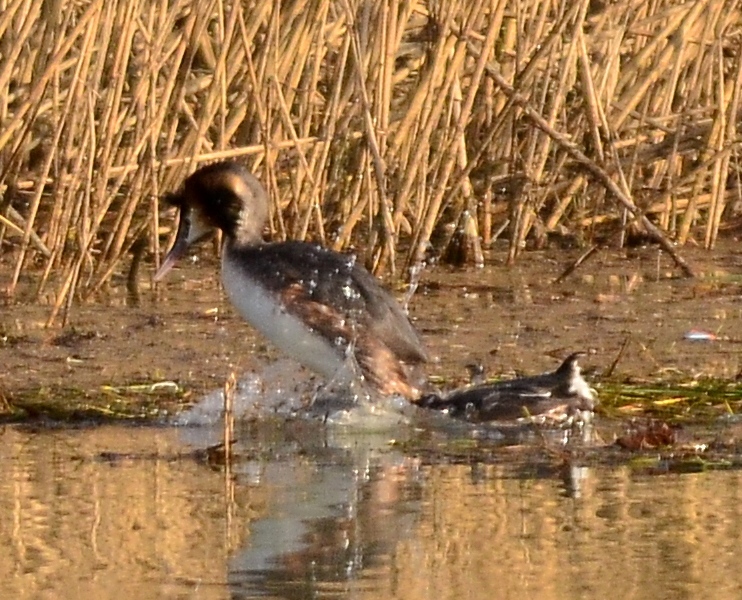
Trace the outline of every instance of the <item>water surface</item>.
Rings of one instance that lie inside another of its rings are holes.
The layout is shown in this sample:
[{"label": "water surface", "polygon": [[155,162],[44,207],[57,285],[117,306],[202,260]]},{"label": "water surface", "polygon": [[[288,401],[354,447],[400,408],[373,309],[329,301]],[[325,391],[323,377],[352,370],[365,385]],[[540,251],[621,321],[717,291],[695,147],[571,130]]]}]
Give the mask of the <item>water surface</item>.
[{"label": "water surface", "polygon": [[[239,460],[230,472],[203,459],[203,449],[221,439],[221,432],[204,427],[4,427],[0,451],[0,598],[314,598],[415,599],[742,598],[740,471],[651,475],[632,460],[565,462],[558,445],[545,446],[538,435],[517,446],[499,444],[497,436],[477,440],[464,428],[453,431],[407,425],[374,433],[291,423],[240,426]],[[465,379],[465,364],[482,360],[492,373],[533,374],[552,369],[572,350],[589,350],[584,362],[598,380],[621,352],[613,378],[666,379],[711,376],[729,380],[741,373],[742,290],[737,246],[722,253],[689,253],[704,277],[694,281],[677,279],[666,257],[651,248],[601,253],[562,283],[554,283],[570,259],[532,252],[512,270],[495,261],[477,271],[426,271],[409,308],[435,360],[428,368],[432,383],[449,387]],[[202,391],[219,389],[230,372],[256,373],[275,361],[277,354],[234,314],[218,288],[215,264],[184,268],[162,288],[144,292],[140,305],[130,306],[114,285],[103,302],[76,307],[71,325],[62,331],[43,328],[49,307],[9,303],[0,312],[0,396],[22,390],[69,388],[99,395],[106,385],[173,380],[198,399]],[[692,342],[683,335],[694,327],[716,334],[714,342]],[[598,443],[611,443],[612,432],[598,424]],[[484,452],[468,451],[483,444],[491,446]]]},{"label": "water surface", "polygon": [[107,427],[51,430],[5,427],[0,448],[0,539],[6,550],[0,562],[0,598],[366,598],[370,599],[613,598],[739,598],[742,591],[742,573],[737,566],[742,547],[741,473],[734,471],[649,477],[626,466],[578,466],[553,468],[554,461],[523,459],[517,447],[493,447],[494,464],[473,463],[402,450],[405,430],[350,435],[309,424],[274,427],[243,426],[241,458],[228,479],[223,470],[194,457],[191,451],[205,447],[219,432],[204,429]]}]

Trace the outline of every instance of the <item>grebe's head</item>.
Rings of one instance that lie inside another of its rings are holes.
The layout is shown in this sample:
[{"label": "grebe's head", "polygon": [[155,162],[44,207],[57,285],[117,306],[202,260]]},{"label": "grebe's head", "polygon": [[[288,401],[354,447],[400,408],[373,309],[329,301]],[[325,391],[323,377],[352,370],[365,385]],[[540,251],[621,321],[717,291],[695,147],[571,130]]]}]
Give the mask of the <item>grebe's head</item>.
[{"label": "grebe's head", "polygon": [[160,281],[186,252],[190,246],[205,238],[216,229],[221,229],[227,242],[243,245],[250,245],[260,242],[263,227],[268,218],[268,200],[266,192],[258,180],[243,166],[231,161],[224,161],[202,167],[188,177],[179,191],[165,196],[164,201],[179,208],[179,226],[175,242],[155,276],[154,281]]}]

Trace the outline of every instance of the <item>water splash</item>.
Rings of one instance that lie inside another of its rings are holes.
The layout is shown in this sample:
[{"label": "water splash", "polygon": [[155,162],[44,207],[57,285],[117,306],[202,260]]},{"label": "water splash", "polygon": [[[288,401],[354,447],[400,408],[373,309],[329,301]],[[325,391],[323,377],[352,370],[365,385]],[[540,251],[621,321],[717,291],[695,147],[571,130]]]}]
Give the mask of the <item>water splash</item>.
[{"label": "water splash", "polygon": [[[367,430],[380,429],[408,422],[414,409],[402,398],[375,397],[359,379],[350,360],[330,383],[316,377],[289,359],[280,359],[271,363],[265,363],[255,370],[240,377],[237,382],[233,406],[234,415],[237,420],[298,419],[317,421],[337,426],[345,426]],[[207,394],[194,406],[174,417],[173,424],[180,426],[208,426],[219,424],[223,417],[223,389],[217,389]]]},{"label": "water splash", "polygon": [[406,315],[409,313],[409,305],[419,285],[424,268],[424,264],[422,261],[409,268],[410,278],[408,288],[401,303],[402,308]]},{"label": "water splash", "polygon": [[[266,363],[255,370],[238,378],[233,407],[235,417],[239,420],[248,420],[258,418],[264,418],[274,415],[288,416],[300,410],[319,389],[318,381],[308,372],[297,368],[296,363],[285,358],[272,363]],[[178,415],[174,419],[175,424],[185,426],[203,426],[218,423],[222,418],[224,400],[223,391],[219,388],[208,393],[194,406]]]}]

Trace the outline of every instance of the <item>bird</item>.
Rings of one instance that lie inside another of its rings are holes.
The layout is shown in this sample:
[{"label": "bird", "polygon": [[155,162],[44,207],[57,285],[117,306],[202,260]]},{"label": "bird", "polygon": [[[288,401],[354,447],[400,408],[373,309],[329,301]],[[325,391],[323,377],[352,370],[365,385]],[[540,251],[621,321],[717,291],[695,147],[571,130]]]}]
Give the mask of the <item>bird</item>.
[{"label": "bird", "polygon": [[481,383],[456,389],[444,395],[427,394],[418,402],[422,407],[440,411],[452,417],[474,422],[525,420],[546,423],[555,423],[567,421],[575,417],[579,420],[587,420],[597,404],[595,394],[583,377],[578,360],[585,352],[576,352],[569,355],[555,371],[538,375],[507,380]]},{"label": "bird", "polygon": [[175,241],[154,277],[155,282],[161,281],[188,249],[218,229],[222,232],[221,280],[229,300],[243,318],[284,353],[329,381],[335,380],[350,358],[354,369],[371,389],[385,396],[398,395],[414,403],[422,394],[413,372],[429,359],[423,342],[400,305],[358,261],[355,255],[337,252],[314,243],[298,241],[264,242],[262,233],[269,217],[269,202],[267,192],[256,177],[244,166],[234,161],[223,161],[201,167],[186,178],[181,188],[164,199],[179,209],[179,224]]}]

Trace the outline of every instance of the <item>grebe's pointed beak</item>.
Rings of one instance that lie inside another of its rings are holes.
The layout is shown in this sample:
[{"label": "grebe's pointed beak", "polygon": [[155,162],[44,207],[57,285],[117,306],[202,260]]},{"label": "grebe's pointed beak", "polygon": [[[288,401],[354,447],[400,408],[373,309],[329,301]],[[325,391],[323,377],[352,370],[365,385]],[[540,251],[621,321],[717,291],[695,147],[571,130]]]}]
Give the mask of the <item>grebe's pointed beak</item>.
[{"label": "grebe's pointed beak", "polygon": [[154,282],[160,282],[173,267],[179,259],[181,259],[186,253],[189,246],[186,239],[176,239],[175,243],[168,253],[154,277]]},{"label": "grebe's pointed beak", "polygon": [[174,244],[166,256],[154,277],[154,282],[160,282],[180,259],[186,254],[189,247],[194,243],[202,239],[214,229],[206,225],[199,217],[199,213],[189,207],[185,206],[180,209],[180,214],[179,225]]}]

